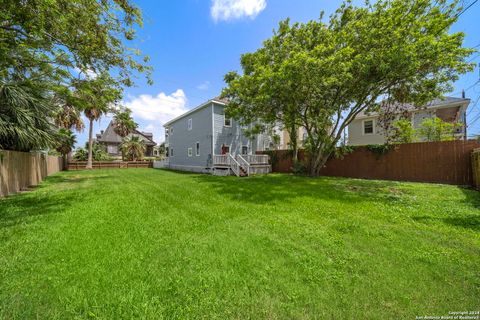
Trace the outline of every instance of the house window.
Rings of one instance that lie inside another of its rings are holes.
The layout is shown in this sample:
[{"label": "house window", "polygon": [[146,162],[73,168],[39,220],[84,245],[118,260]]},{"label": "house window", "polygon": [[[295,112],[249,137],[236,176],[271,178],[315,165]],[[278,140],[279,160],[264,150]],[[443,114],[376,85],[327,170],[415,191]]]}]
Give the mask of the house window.
[{"label": "house window", "polygon": [[192,148],[188,148],[187,151],[188,157],[192,157],[193,153]]},{"label": "house window", "polygon": [[173,157],[174,155],[174,151],[173,147],[170,147],[169,149],[170,153],[170,157]]},{"label": "house window", "polygon": [[115,145],[108,145],[107,150],[108,153],[111,154],[117,154],[118,152],[118,147]]},{"label": "house window", "polygon": [[174,132],[173,128],[170,128],[169,131],[170,135],[173,135],[173,130]]},{"label": "house window", "polygon": [[368,134],[373,134],[374,132],[374,121],[372,120],[364,120],[363,125],[363,133],[367,135]]},{"label": "house window", "polygon": [[248,146],[242,146],[241,153],[243,155],[247,155],[248,153]]},{"label": "house window", "polygon": [[224,126],[227,127],[231,127],[232,123],[232,119],[227,117],[228,116],[224,115]]},{"label": "house window", "polygon": [[196,156],[200,156],[200,143],[198,142],[196,142]]},{"label": "house window", "polygon": [[192,119],[188,119],[187,122],[187,129],[188,131],[192,130]]}]

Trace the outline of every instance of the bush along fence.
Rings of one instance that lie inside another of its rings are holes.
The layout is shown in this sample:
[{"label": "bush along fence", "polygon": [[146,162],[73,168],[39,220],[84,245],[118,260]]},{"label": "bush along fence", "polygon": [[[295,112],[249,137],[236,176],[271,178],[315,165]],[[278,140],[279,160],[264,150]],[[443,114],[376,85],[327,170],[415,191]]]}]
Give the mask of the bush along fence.
[{"label": "bush along fence", "polygon": [[[476,140],[460,141],[430,142],[405,144],[390,146],[369,146],[349,147],[351,151],[338,158],[331,158],[321,171],[321,175],[368,179],[370,179],[441,183],[470,186],[474,186],[474,171],[472,167],[472,154],[473,150],[480,147],[480,143]],[[277,150],[272,158],[272,172],[292,172],[293,165],[291,152],[287,150]],[[305,161],[305,153],[301,150],[298,157],[300,161]],[[477,165],[479,176],[478,182],[480,183],[480,164]]]},{"label": "bush along fence", "polygon": [[60,171],[63,170],[63,161],[61,157],[54,156],[50,156],[40,153],[34,153],[11,151],[6,151],[0,150],[0,197],[16,193],[37,185],[47,176]]},{"label": "bush along fence", "polygon": [[[127,162],[123,161],[94,161],[92,165],[92,169],[111,169],[134,168],[153,168],[153,161],[131,161]],[[84,170],[86,167],[87,161],[78,161],[74,162],[68,162],[68,170]]]}]

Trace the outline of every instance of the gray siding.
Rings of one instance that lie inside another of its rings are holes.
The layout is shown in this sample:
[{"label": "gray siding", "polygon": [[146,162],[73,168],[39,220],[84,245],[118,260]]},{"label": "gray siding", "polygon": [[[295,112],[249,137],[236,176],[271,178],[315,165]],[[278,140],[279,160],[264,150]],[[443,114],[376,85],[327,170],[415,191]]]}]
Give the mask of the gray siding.
[{"label": "gray siding", "polygon": [[[222,145],[229,146],[232,154],[240,154],[242,150],[242,146],[248,146],[248,154],[255,154],[256,151],[262,151],[266,145],[269,146],[270,138],[266,135],[257,135],[251,139],[246,136],[242,127],[237,120],[231,119],[231,126],[224,126],[224,105],[213,102],[197,110],[172,122],[168,126],[169,132],[166,138],[170,152],[169,153],[169,167],[173,169],[190,171],[203,172],[212,166],[212,145],[214,149],[213,154],[219,155],[222,154]],[[200,142],[200,155],[196,156],[196,142]],[[188,130],[188,120],[192,118],[192,129]],[[192,148],[192,156],[188,157],[188,148]],[[170,154],[173,148],[173,156]]]},{"label": "gray siding", "polygon": [[[173,147],[173,156],[170,155],[169,160],[170,166],[180,169],[183,167],[192,167],[205,168],[210,166],[211,159],[212,119],[212,108],[210,104],[178,120],[169,125],[170,132],[168,138],[170,151]],[[196,156],[196,142],[200,142],[200,155]],[[187,124],[189,119],[192,119],[192,129],[188,130]],[[188,157],[188,148],[192,148],[192,156]],[[173,127],[173,134],[171,131]]]},{"label": "gray siding", "polygon": [[242,146],[248,146],[249,154],[253,153],[252,146],[250,140],[245,135],[239,123],[233,119],[231,121],[231,126],[229,127],[224,126],[224,105],[214,105],[214,121],[213,125],[214,129],[214,153],[218,155],[222,153],[222,145],[230,146],[230,153],[235,154],[240,154]]},{"label": "gray siding", "polygon": [[241,154],[242,146],[248,146],[248,154],[254,154],[258,151],[263,151],[270,143],[271,139],[268,135],[262,134],[254,135],[256,136],[250,138],[245,135],[244,130],[238,121],[232,119],[230,128],[224,125],[224,106],[215,104],[214,109],[214,154],[220,155],[222,151],[222,145],[230,146],[230,153],[235,154]]}]

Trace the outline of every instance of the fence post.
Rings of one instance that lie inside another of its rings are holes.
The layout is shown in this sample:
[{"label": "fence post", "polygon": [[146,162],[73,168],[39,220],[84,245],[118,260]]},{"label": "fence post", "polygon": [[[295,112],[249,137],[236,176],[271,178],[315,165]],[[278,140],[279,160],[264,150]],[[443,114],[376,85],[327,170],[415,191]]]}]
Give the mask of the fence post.
[{"label": "fence post", "polygon": [[479,187],[479,181],[480,183],[479,174],[479,168],[480,162],[479,164],[480,149],[474,149],[471,154],[472,171],[473,179],[473,184],[476,190],[477,189],[478,191]]}]

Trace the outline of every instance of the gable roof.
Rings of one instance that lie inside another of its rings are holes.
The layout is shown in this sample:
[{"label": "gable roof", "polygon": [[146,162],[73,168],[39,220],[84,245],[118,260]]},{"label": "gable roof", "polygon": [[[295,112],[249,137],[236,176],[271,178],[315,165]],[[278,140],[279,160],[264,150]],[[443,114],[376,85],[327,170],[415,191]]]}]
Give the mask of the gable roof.
[{"label": "gable roof", "polygon": [[211,104],[211,103],[215,103],[219,105],[225,106],[227,103],[227,101],[218,97],[214,97],[216,98],[211,99],[192,109],[179,116],[174,118],[175,119],[170,120],[163,125],[163,127],[167,127],[168,126],[174,122],[183,118]]},{"label": "gable roof", "polygon": [[[463,104],[468,105],[471,100],[466,98],[449,97],[447,95],[446,97],[438,98],[431,101],[424,106],[418,107],[413,104],[409,103],[394,103],[398,109],[398,110],[403,111],[411,111],[431,109],[435,109],[439,108],[446,107],[457,104]],[[373,117],[378,116],[378,112],[368,112],[362,111],[355,117],[356,119],[366,117]],[[381,107],[386,105],[388,103],[385,101],[380,102]]]},{"label": "gable roof", "polygon": [[[97,141],[100,142],[120,143],[122,142],[122,138],[114,131],[113,126],[113,121],[112,119],[107,127],[103,133],[97,134],[96,133]],[[143,140],[145,141],[146,145],[156,145],[156,144],[153,140],[153,134],[151,133],[134,130],[132,134],[138,135],[144,138]]]}]

